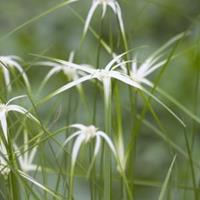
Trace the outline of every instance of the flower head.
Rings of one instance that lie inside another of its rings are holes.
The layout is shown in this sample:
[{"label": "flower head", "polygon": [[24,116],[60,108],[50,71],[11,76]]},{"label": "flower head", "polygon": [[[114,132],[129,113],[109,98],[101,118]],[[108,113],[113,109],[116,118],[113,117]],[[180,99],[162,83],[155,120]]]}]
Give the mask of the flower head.
[{"label": "flower head", "polygon": [[22,170],[22,171],[26,172],[40,170],[40,167],[33,163],[34,158],[37,152],[38,146],[33,147],[30,151],[29,148],[28,139],[28,135],[27,132],[24,132],[24,142],[23,151],[21,152],[16,144],[14,144],[14,146],[19,163],[20,167]]},{"label": "flower head", "polygon": [[18,96],[11,99],[5,104],[0,104],[0,121],[4,136],[7,142],[8,138],[7,121],[6,116],[8,112],[12,111],[21,113],[25,115],[30,118],[39,123],[39,121],[30,113],[24,108],[18,105],[14,104],[9,104],[13,101],[27,96],[23,95],[22,96]]},{"label": "flower head", "polygon": [[4,75],[4,77],[6,86],[8,89],[9,92],[11,90],[11,86],[10,75],[9,68],[16,68],[19,72],[23,78],[25,83],[28,88],[30,88],[30,86],[28,78],[25,72],[22,67],[19,63],[20,60],[21,62],[21,58],[17,57],[18,56],[14,56],[10,55],[12,56],[0,56],[0,69],[1,67]]},{"label": "flower head", "polygon": [[[67,64],[64,64],[53,61],[40,61],[42,62],[37,62],[34,64],[48,66],[52,68],[45,77],[41,85],[41,89],[45,84],[53,75],[54,75],[60,72],[64,73],[67,77],[68,77],[69,81],[74,81],[78,79],[81,75],[82,76],[86,74],[75,68],[74,68]],[[70,54],[69,58],[67,62],[72,63],[74,58],[74,53],[73,50]],[[80,86],[77,87],[80,89]]]},{"label": "flower head", "polygon": [[102,5],[102,18],[104,17],[107,9],[107,6],[109,6],[117,16],[117,17],[119,21],[121,32],[124,33],[124,27],[122,18],[121,9],[117,1],[118,0],[93,0],[92,4],[88,13],[85,24],[83,32],[83,36],[84,35],[86,34],[89,27],[90,22],[93,15],[95,11],[99,5]]},{"label": "flower head", "polygon": [[72,169],[74,168],[77,158],[80,148],[83,143],[87,143],[91,140],[95,138],[96,138],[96,140],[94,152],[94,158],[95,158],[99,151],[100,147],[101,139],[104,139],[105,141],[108,145],[115,157],[116,155],[116,151],[114,145],[112,141],[107,135],[107,134],[102,131],[98,130],[94,125],[87,126],[80,124],[74,124],[69,127],[79,129],[71,135],[65,140],[64,145],[65,145],[74,138],[76,137],[72,151]]},{"label": "flower head", "polygon": [[166,43],[162,46],[156,51],[152,54],[140,64],[139,65],[137,57],[136,55],[133,59],[131,70],[130,73],[131,78],[135,81],[142,84],[143,83],[151,87],[153,87],[153,83],[150,82],[146,77],[153,73],[154,71],[158,69],[164,65],[168,62],[168,59],[161,60],[162,57],[166,54],[166,50],[173,44],[188,34],[189,34],[189,32],[185,32],[180,34],[179,34],[172,38]]},{"label": "flower head", "polygon": [[168,60],[164,60],[160,61],[159,60],[161,56],[157,56],[157,57],[150,56],[150,57],[146,59],[143,63],[139,65],[136,56],[133,60],[131,67],[130,75],[133,80],[137,82],[142,84],[143,83],[149,86],[152,86],[152,84],[146,77],[152,73],[156,70],[164,65],[167,61]]}]

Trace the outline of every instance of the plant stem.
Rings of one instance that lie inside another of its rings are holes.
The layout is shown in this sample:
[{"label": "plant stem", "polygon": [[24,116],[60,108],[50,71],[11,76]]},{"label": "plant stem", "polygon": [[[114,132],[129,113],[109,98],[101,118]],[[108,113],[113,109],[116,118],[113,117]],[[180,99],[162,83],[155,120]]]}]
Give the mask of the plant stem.
[{"label": "plant stem", "polygon": [[195,171],[193,163],[192,154],[188,138],[186,129],[184,127],[184,137],[187,151],[189,159],[189,163],[192,177],[192,181],[194,192],[194,199],[197,200],[198,200],[198,194],[196,182]]},{"label": "plant stem", "polygon": [[15,164],[16,166],[14,153],[11,143],[12,145],[12,143],[9,137],[8,138],[8,144],[6,146],[8,154],[9,155],[8,158],[10,164],[10,168],[11,170],[8,176],[10,177],[8,177],[9,183],[9,200],[20,200],[18,184],[17,178],[14,169],[15,171]]}]

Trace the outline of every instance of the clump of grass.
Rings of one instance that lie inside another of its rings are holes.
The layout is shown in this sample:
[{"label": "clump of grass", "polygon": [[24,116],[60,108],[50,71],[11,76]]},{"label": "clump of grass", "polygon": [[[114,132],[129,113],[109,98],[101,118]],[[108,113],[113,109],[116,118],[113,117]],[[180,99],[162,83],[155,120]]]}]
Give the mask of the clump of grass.
[{"label": "clump of grass", "polygon": [[[74,51],[71,51],[68,61],[39,53],[31,54],[35,58],[28,67],[18,56],[0,56],[0,68],[4,79],[1,88],[6,92],[0,94],[0,199],[20,200],[25,199],[93,199],[122,199],[127,200],[140,199],[141,194],[138,185],[143,189],[148,186],[152,194],[148,199],[155,199],[153,193],[156,193],[156,199],[176,199],[175,195],[177,191],[180,196],[185,195],[185,199],[199,199],[198,176],[199,163],[195,156],[194,148],[195,134],[200,121],[197,112],[193,112],[162,88],[160,81],[172,62],[181,57],[179,46],[193,33],[190,29],[173,36],[163,45],[144,59],[140,52],[136,49],[131,49],[131,39],[127,37],[129,23],[122,19],[124,11],[120,5],[125,5],[129,2],[113,0],[93,0],[85,20],[76,11],[75,5],[82,5],[83,1],[69,0],[53,7],[32,18],[14,29],[4,36],[0,41],[4,40],[18,31],[47,15],[65,6],[74,3],[74,7],[70,8],[83,25],[83,32],[78,43],[79,47],[74,58]],[[103,20],[107,20],[107,8],[114,13],[117,18],[117,22],[112,22],[118,32],[117,47],[113,44],[112,37],[108,42],[103,33],[104,28],[108,30]],[[88,41],[86,36],[90,31],[96,39],[97,52],[93,63],[86,63],[80,52]],[[37,77],[37,67],[43,67],[44,78],[40,82],[40,86],[36,92],[33,90],[31,69]],[[159,150],[164,150],[168,157],[162,156],[162,152],[149,153],[150,164],[143,165],[143,152],[158,146],[158,139],[162,146]],[[102,6],[102,13],[99,19],[101,32],[94,31],[91,24],[92,19],[99,5]],[[198,74],[195,89],[195,109],[198,109]],[[29,97],[30,103],[23,101],[18,104],[10,104],[16,100],[20,100],[25,97]],[[144,180],[141,174],[152,170],[153,175]],[[184,182],[180,176],[180,169],[187,171]],[[84,196],[79,190],[79,185],[86,186]],[[193,120],[193,133],[189,132],[190,120]],[[154,168],[160,162],[161,169],[157,174]],[[63,71],[64,78],[59,74],[57,79],[53,75]],[[106,59],[102,56],[106,54],[110,61],[103,65]],[[48,66],[52,68],[47,72],[44,66]],[[18,74],[13,73],[13,67],[20,73]],[[10,72],[15,79],[11,83]],[[171,127],[173,123],[174,133],[170,132]],[[50,92],[46,95],[46,88],[50,88]],[[16,95],[19,91],[26,95]],[[147,138],[154,139],[150,143]],[[149,136],[154,132],[156,136]],[[72,128],[77,130],[71,133]],[[19,84],[15,86],[15,80]],[[31,120],[25,120],[26,116]],[[186,168],[182,168],[183,162]],[[180,141],[176,140],[179,135]],[[15,97],[9,99],[10,95]],[[173,83],[175,88],[177,83]]]}]

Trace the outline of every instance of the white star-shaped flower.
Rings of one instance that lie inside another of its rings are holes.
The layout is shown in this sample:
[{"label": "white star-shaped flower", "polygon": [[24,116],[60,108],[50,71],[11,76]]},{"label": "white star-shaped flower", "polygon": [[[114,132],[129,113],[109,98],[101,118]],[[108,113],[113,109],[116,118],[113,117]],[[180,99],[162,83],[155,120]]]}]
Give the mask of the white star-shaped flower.
[{"label": "white star-shaped flower", "polygon": [[[55,74],[60,73],[58,72],[63,72],[67,77],[69,81],[74,81],[81,77],[82,76],[86,74],[82,71],[78,70],[77,69],[70,66],[71,65],[63,64],[53,61],[42,61],[40,62],[36,62],[35,65],[39,65],[48,66],[52,68],[47,74],[44,79],[39,90],[40,91],[51,77]],[[74,52],[72,51],[69,56],[68,62],[72,63],[74,58]],[[79,85],[78,84],[78,89],[81,90],[81,86]]]},{"label": "white star-shaped flower", "polygon": [[85,144],[89,142],[91,140],[95,138],[96,138],[96,140],[94,152],[94,158],[96,157],[99,151],[101,142],[101,139],[104,139],[107,144],[111,150],[115,157],[116,157],[116,151],[114,145],[112,141],[105,132],[99,130],[93,125],[87,126],[80,124],[74,124],[69,127],[79,129],[71,135],[65,140],[64,145],[65,145],[69,142],[74,138],[76,137],[76,139],[73,146],[72,153],[72,169],[74,168],[77,158],[81,145],[85,143]]},{"label": "white star-shaped flower", "polygon": [[159,62],[160,56],[155,57],[151,56],[152,57],[147,58],[143,63],[139,65],[136,56],[133,60],[131,67],[130,75],[133,80],[137,82],[142,84],[143,83],[147,85],[152,87],[153,85],[146,77],[152,73],[156,70],[164,65],[167,61],[168,60],[164,60],[160,61]]},{"label": "white star-shaped flower", "polygon": [[137,56],[134,57],[133,60],[131,69],[130,74],[131,78],[135,81],[142,84],[143,83],[151,87],[153,87],[153,83],[147,79],[147,75],[148,76],[161,67],[167,63],[168,61],[167,59],[161,60],[161,58],[165,55],[167,48],[168,48],[173,44],[189,33],[182,33],[178,35],[177,35],[169,40],[169,41],[162,46],[156,51],[152,54],[140,64],[138,63]]},{"label": "white star-shaped flower", "polygon": [[9,55],[11,56],[0,56],[0,68],[2,68],[3,73],[6,86],[9,92],[10,90],[11,92],[11,86],[10,75],[9,68],[16,68],[19,72],[23,78],[25,83],[28,89],[29,88],[30,90],[30,86],[28,78],[25,72],[22,67],[19,63],[20,60],[21,62],[21,58],[20,58],[17,56]]},{"label": "white star-shaped flower", "polygon": [[[45,77],[42,85],[48,81],[53,75],[59,72],[63,72],[69,79],[71,82],[71,80],[75,80],[79,77],[78,76],[76,69],[72,68],[69,66],[62,64],[56,63],[58,62],[48,61],[42,61],[40,62],[36,62],[35,65],[41,65],[48,66],[52,68]],[[73,62],[74,54],[74,52],[71,52],[68,60],[69,62]]]},{"label": "white star-shaped flower", "polygon": [[95,11],[99,5],[102,5],[102,18],[104,17],[106,12],[107,6],[111,7],[111,8],[115,14],[116,14],[119,21],[120,28],[122,33],[124,34],[125,30],[124,32],[124,27],[122,18],[121,9],[117,1],[118,0],[93,0],[85,22],[84,30],[83,31],[83,35],[86,35],[87,31],[89,27],[90,22]]},{"label": "white star-shaped flower", "polygon": [[25,97],[27,96],[25,95],[21,95],[23,96],[18,96],[11,99],[5,104],[0,103],[0,122],[3,132],[4,136],[7,142],[8,138],[8,134],[7,121],[6,116],[8,112],[12,111],[21,113],[25,115],[31,119],[32,119],[38,123],[40,122],[30,113],[24,108],[18,105],[14,104],[9,104],[15,100]]},{"label": "white star-shaped flower", "polygon": [[33,147],[30,151],[29,149],[28,136],[27,132],[24,132],[24,137],[23,150],[20,150],[16,144],[14,144],[15,151],[17,159],[18,159],[21,170],[25,172],[40,170],[41,168],[35,164],[33,164],[33,161],[35,156],[37,152],[38,146]]}]

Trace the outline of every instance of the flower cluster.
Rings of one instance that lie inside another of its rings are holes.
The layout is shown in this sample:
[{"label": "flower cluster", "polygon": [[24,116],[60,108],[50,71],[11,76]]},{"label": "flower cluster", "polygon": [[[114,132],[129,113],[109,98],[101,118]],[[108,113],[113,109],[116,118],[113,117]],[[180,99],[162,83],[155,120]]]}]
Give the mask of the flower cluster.
[{"label": "flower cluster", "polygon": [[[88,64],[78,64],[73,62],[74,56],[74,52],[71,53],[68,61],[52,58],[47,58],[51,61],[41,61],[34,64],[48,66],[52,68],[47,74],[44,79],[42,86],[55,74],[62,71],[68,78],[68,82],[64,85],[45,97],[45,101],[53,97],[68,90],[73,87],[80,87],[81,84],[87,81],[91,81],[95,79],[103,84],[105,104],[108,105],[109,100],[112,96],[112,79],[119,81],[138,90],[140,90],[148,95],[162,105],[182,123],[181,119],[176,116],[169,108],[158,99],[146,90],[143,86],[143,84],[148,86],[153,87],[153,83],[146,78],[156,70],[163,66],[168,61],[165,59],[161,61],[162,54],[158,54],[159,51],[149,57],[143,62],[139,63],[137,58],[135,55],[132,60],[124,60],[123,56],[128,53],[126,52],[119,55],[113,54],[113,58],[104,67],[100,68],[95,67]],[[71,166],[73,172],[81,146],[88,143],[91,140],[95,138],[94,156],[93,158],[95,159],[99,151],[102,138],[107,143],[117,162],[117,168],[119,172],[123,174],[126,169],[127,156],[125,155],[123,143],[119,146],[115,145],[110,137],[104,132],[97,129],[94,125],[86,126],[82,124],[74,124],[69,127],[78,129],[63,142],[63,147],[76,137],[72,150],[71,157],[72,155]],[[24,146],[23,151],[15,144],[13,145],[20,169],[26,173],[32,171],[41,170],[41,167],[33,163],[33,161],[37,151],[37,144],[30,152],[28,145],[28,137],[27,133],[24,133]],[[6,142],[8,142],[7,114],[11,111],[20,113],[24,115],[38,123],[40,122],[26,109],[16,104],[11,104],[13,101],[25,97],[26,95],[18,96],[11,99],[6,103],[0,103],[0,122],[2,131]],[[13,57],[0,57],[0,63],[3,70],[6,84],[10,91],[10,81],[7,66],[17,67],[29,88],[29,83],[28,78],[21,67],[14,59],[17,58]],[[6,175],[10,173],[9,160],[7,149],[2,141],[0,144],[0,170],[1,174]],[[126,64],[131,63],[131,68],[129,71]],[[172,41],[176,41],[182,37],[181,35]],[[168,47],[169,45],[164,46]]]}]

